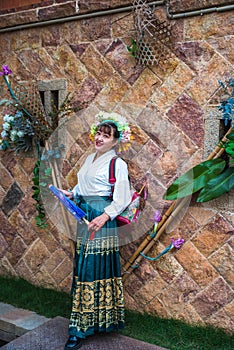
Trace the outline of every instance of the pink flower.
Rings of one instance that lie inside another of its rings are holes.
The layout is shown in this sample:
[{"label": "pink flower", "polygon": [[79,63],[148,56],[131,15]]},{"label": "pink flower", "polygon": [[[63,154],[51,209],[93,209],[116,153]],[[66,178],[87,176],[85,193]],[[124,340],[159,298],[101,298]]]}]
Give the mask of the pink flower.
[{"label": "pink flower", "polygon": [[12,72],[7,65],[2,65],[2,67],[3,71],[1,72],[0,73],[1,76],[6,75],[12,74]]},{"label": "pink flower", "polygon": [[181,247],[184,243],[184,239],[179,238],[175,240],[173,237],[171,240],[172,244],[176,249],[180,249]]}]

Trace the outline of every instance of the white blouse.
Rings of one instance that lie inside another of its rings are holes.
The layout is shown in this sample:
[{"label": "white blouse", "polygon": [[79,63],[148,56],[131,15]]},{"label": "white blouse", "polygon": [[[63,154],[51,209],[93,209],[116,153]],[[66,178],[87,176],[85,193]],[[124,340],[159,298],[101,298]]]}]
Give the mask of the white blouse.
[{"label": "white blouse", "polygon": [[[77,174],[78,179],[78,183],[72,190],[74,196],[78,195],[87,196],[110,196],[112,192],[111,189],[111,185],[109,182],[109,168],[111,159],[116,155],[115,150],[110,150],[94,160],[96,153],[92,153],[87,157],[85,162]],[[131,201],[131,194],[128,176],[128,170],[126,162],[120,158],[117,158],[115,165],[115,175],[116,181],[114,186],[114,190],[112,202],[108,206],[103,209],[109,215],[112,220],[126,208]]]}]

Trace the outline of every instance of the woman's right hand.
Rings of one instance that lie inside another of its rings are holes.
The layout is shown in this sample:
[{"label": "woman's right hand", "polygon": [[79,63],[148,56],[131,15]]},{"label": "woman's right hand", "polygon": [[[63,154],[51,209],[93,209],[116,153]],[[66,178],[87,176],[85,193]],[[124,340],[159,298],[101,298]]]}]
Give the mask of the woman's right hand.
[{"label": "woman's right hand", "polygon": [[61,189],[59,189],[60,191],[70,199],[74,198],[73,197],[73,193],[70,191],[65,190]]}]

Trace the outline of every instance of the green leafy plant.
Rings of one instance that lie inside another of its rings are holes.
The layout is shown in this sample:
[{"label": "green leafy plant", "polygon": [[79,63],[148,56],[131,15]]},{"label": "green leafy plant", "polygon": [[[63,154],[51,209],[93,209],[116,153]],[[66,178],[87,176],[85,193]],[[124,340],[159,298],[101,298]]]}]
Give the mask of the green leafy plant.
[{"label": "green leafy plant", "polygon": [[33,191],[32,197],[36,202],[36,206],[37,214],[35,218],[36,222],[36,225],[41,228],[45,228],[48,227],[46,216],[46,214],[42,200],[40,186],[45,187],[47,187],[51,180],[52,169],[50,168],[40,169],[41,164],[41,160],[37,160],[34,167],[33,172],[33,179],[32,177],[33,185],[32,187]]},{"label": "green leafy plant", "polygon": [[[225,141],[221,141],[219,145],[220,148],[224,148],[224,154],[223,158],[211,159],[200,163],[175,180],[165,193],[164,198],[168,200],[174,200],[191,195],[196,192],[200,191],[197,198],[197,202],[206,202],[219,197],[225,193],[229,192],[234,186],[234,169],[233,165],[234,161],[234,128],[232,128],[230,133],[227,134]],[[218,108],[222,113],[222,118],[226,124],[232,122],[234,105],[234,80],[230,79],[228,84],[225,85],[219,82],[222,87],[225,88],[226,94],[229,86],[231,89],[230,95],[226,95],[226,100],[223,100]]]},{"label": "green leafy plant", "polygon": [[132,37],[131,39],[131,42],[129,46],[127,46],[127,49],[132,57],[136,58],[137,54],[137,46],[136,39],[135,41]]}]

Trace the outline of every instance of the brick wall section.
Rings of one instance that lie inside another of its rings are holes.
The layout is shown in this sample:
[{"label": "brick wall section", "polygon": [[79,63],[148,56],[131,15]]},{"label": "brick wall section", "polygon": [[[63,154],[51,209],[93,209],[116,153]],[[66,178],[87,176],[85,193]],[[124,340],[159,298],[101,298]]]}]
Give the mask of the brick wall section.
[{"label": "brick wall section", "polygon": [[181,12],[186,11],[199,9],[212,7],[216,7],[228,5],[233,5],[233,1],[231,0],[170,0],[170,6],[171,12]]},{"label": "brick wall section", "polygon": [[[60,174],[64,186],[72,187],[76,181],[76,173],[84,155],[90,151],[87,135],[81,139],[76,136],[93,121],[93,116],[99,110],[115,110],[127,116],[134,126],[135,136],[130,155],[132,176],[138,183],[147,172],[149,184],[149,196],[139,232],[145,233],[155,209],[165,210],[170,204],[162,199],[168,185],[180,174],[203,159],[205,122],[214,108],[214,103],[219,97],[213,93],[218,89],[218,80],[224,80],[233,70],[233,56],[234,44],[232,11],[174,21],[174,53],[167,63],[148,68],[137,65],[126,49],[132,35],[133,19],[131,14],[127,17],[122,14],[9,33],[0,34],[1,46],[0,63],[9,65],[17,79],[27,81],[34,79],[43,80],[66,79],[68,91],[73,91],[76,105],[84,103],[86,108],[79,114],[71,116],[72,124],[66,136],[69,147]],[[186,242],[180,251],[170,253],[156,262],[144,261],[125,282],[126,308],[202,324],[211,324],[233,333],[234,328],[233,299],[234,295],[233,254],[234,245],[233,234],[234,227],[233,194],[228,194],[216,200],[203,204],[198,204],[192,201],[176,226],[171,226],[149,253],[153,257],[169,244],[171,237],[183,237]],[[71,248],[65,230],[58,230],[53,221],[48,229],[40,230],[35,226],[35,204],[31,197],[32,173],[35,159],[26,156],[18,157],[11,153],[2,152],[0,166],[0,222],[0,273],[23,277],[35,284],[66,291],[70,290],[72,265]],[[140,243],[140,239],[121,248],[122,264],[126,261]],[[156,12],[160,20],[166,20],[165,7],[159,7]],[[7,91],[1,82],[0,89],[2,96],[7,96]]]}]

